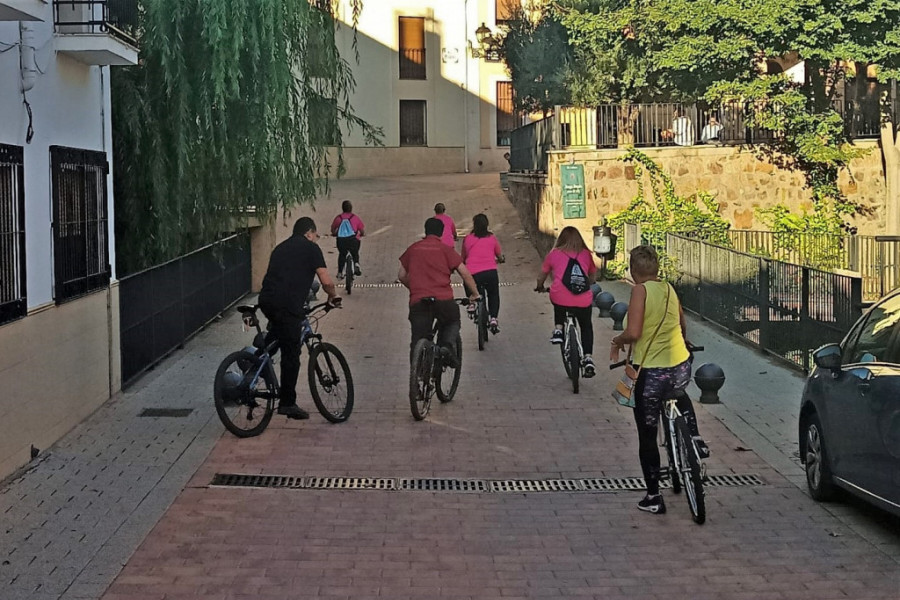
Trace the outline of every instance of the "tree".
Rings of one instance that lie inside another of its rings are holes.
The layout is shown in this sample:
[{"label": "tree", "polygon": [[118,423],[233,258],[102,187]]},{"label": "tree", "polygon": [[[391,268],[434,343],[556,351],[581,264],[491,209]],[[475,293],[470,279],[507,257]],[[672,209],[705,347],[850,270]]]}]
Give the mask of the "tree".
[{"label": "tree", "polygon": [[[311,199],[326,186],[330,176],[342,173],[341,129],[337,124],[360,127],[371,142],[380,134],[354,114],[348,98],[355,84],[348,62],[339,56],[334,40],[335,4],[330,0],[264,0],[248,4],[245,0],[143,0],[139,33],[140,65],[116,70],[112,78],[117,251],[119,273],[129,273],[196,248],[241,225],[251,211],[264,218]],[[329,163],[327,146],[338,146],[338,165]],[[351,0],[353,19],[358,16],[362,0]]]}]

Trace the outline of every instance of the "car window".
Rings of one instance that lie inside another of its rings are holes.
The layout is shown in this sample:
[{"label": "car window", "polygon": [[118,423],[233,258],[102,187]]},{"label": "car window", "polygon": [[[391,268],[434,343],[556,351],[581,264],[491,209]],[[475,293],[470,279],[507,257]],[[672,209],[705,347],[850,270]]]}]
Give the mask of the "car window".
[{"label": "car window", "polygon": [[855,339],[851,339],[844,351],[843,362],[847,364],[866,362],[887,361],[893,357],[888,356],[892,338],[897,329],[900,322],[900,294],[876,306],[869,314]]}]

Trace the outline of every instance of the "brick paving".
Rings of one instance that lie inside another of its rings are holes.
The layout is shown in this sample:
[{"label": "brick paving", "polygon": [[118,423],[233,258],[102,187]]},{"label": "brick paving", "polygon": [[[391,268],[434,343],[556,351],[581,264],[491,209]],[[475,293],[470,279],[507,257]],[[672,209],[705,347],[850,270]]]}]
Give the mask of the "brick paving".
[{"label": "brick paving", "polygon": [[[547,343],[551,321],[548,299],[530,292],[539,259],[493,177],[473,175],[342,181],[312,215],[324,230],[342,199],[351,199],[368,226],[362,252],[363,284],[390,284],[396,276],[397,256],[418,236],[434,202],[443,201],[462,228],[476,212],[486,211],[504,247],[501,331],[479,354],[470,321],[463,322],[464,377],[454,402],[434,405],[426,422],[413,421],[406,398],[408,326],[402,287],[360,287],[320,324],[322,333],[346,353],[356,382],[356,404],[349,422],[332,426],[315,413],[302,376],[299,401],[314,414],[304,423],[276,417],[262,437],[245,440],[222,434],[210,402],[211,376],[220,357],[248,342],[234,313],[206,331],[133,390],[107,405],[23,477],[4,486],[0,501],[6,533],[0,541],[25,549],[0,569],[8,583],[0,598],[208,599],[271,598],[626,598],[763,599],[900,598],[900,528],[895,520],[854,504],[818,505],[798,487],[802,475],[792,458],[801,380],[697,322],[693,340],[708,347],[706,359],[722,363],[729,377],[721,405],[699,406],[700,425],[714,453],[709,462],[710,474],[757,474],[764,486],[709,488],[707,524],[694,526],[683,498],[667,493],[668,514],[656,517],[635,510],[638,492],[433,493],[366,490],[281,490],[208,487],[214,473],[259,473],[296,476],[527,479],[627,477],[640,475],[632,415],[608,398],[614,376],[605,370],[572,395],[555,348]],[[151,406],[195,407],[189,419],[136,419],[140,407]],[[612,330],[610,320],[594,320],[600,365]],[[84,527],[67,504],[104,509]],[[42,550],[45,539],[71,551],[57,555]],[[334,265],[333,239],[321,241]],[[618,298],[627,290],[610,284]]]}]

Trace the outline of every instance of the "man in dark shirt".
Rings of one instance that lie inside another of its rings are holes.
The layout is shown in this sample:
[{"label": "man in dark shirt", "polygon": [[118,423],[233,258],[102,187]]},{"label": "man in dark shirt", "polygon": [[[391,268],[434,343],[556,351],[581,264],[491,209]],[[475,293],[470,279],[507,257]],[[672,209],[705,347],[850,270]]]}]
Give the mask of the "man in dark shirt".
[{"label": "man in dark shirt", "polygon": [[281,396],[277,413],[296,419],[307,419],[310,415],[296,405],[296,387],[300,366],[302,324],[305,317],[304,305],[316,275],[331,304],[337,299],[335,287],[328,272],[322,251],[316,242],[319,238],[314,221],[308,217],[301,217],[295,224],[292,236],[280,244],[273,250],[259,297],[259,304],[262,311],[269,320],[271,333],[277,337],[282,354],[281,365]]},{"label": "man in dark shirt", "polygon": [[[435,217],[425,221],[425,238],[411,245],[400,258],[401,265],[398,276],[399,281],[409,289],[409,320],[411,324],[411,355],[417,341],[431,337],[433,320],[437,319],[440,325],[439,343],[445,350],[443,354],[446,362],[453,368],[459,367],[456,349],[456,340],[460,331],[460,316],[458,306],[453,299],[453,293],[450,283],[451,274],[455,271],[460,275],[469,290],[477,290],[477,285],[457,252],[442,242],[444,223]],[[478,301],[477,291],[470,295],[470,301]]]}]

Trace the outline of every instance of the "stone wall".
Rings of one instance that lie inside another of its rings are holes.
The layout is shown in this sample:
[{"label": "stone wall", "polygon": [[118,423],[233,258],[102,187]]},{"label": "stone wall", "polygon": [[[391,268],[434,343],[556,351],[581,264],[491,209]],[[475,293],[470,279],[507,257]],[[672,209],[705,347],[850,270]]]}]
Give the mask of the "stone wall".
[{"label": "stone wall", "polygon": [[[510,174],[510,195],[525,221],[533,224],[537,232],[553,237],[566,225],[574,225],[580,229],[589,245],[592,234],[591,229],[603,216],[625,209],[638,190],[634,166],[622,162],[623,149],[555,151],[550,153],[547,177]],[[783,203],[796,211],[811,209],[810,192],[805,187],[802,175],[779,167],[759,157],[752,148],[737,147],[694,146],[642,149],[646,154],[660,165],[671,177],[678,193],[684,195],[707,190],[720,201],[720,213],[737,229],[766,229],[755,210]],[[863,207],[864,213],[852,219],[860,234],[875,235],[885,232],[885,181],[880,150],[875,142],[860,142],[860,146],[871,150],[865,157],[853,161],[850,172],[841,173],[840,186],[850,199]],[[563,219],[559,180],[559,165],[574,162],[585,166],[586,217],[582,219]]]}]

